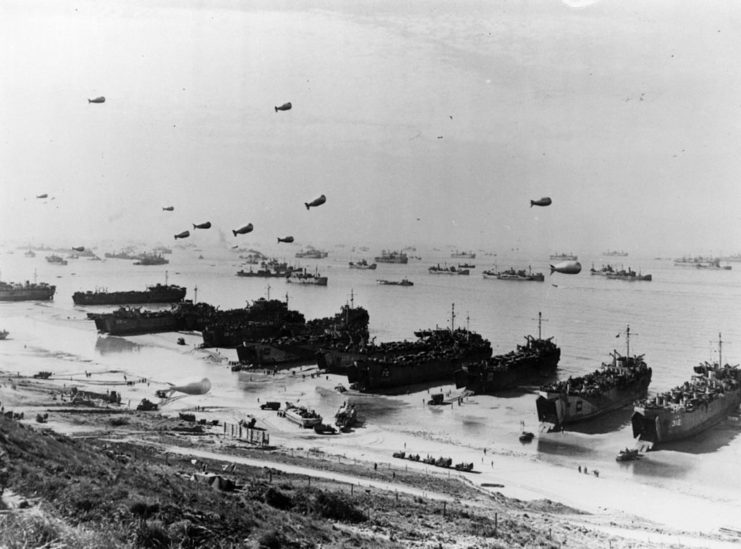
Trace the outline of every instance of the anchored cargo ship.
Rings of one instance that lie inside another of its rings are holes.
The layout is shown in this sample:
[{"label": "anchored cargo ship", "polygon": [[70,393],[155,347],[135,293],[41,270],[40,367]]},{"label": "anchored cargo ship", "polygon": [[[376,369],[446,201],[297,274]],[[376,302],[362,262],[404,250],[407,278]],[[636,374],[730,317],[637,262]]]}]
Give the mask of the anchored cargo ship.
[{"label": "anchored cargo ship", "polygon": [[56,289],[55,285],[50,285],[46,283],[31,283],[27,281],[23,284],[19,283],[9,283],[0,281],[0,301],[17,301],[40,300],[52,300]]},{"label": "anchored cargo ship", "polygon": [[643,355],[629,356],[630,348],[629,344],[630,328],[626,329],[627,350],[626,355],[622,357],[616,350],[611,353],[613,360],[611,364],[603,363],[601,368],[587,375],[562,381],[541,387],[536,403],[537,412],[540,421],[551,425],[557,429],[564,425],[592,418],[622,408],[645,395],[653,373],[643,359]]},{"label": "anchored cargo ship", "polygon": [[482,271],[483,278],[488,279],[492,279],[516,281],[544,281],[544,277],[543,273],[536,273],[532,271],[529,266],[527,271],[523,269],[517,270],[511,268],[502,272],[491,270]]},{"label": "anchored cargo ship", "polygon": [[110,292],[106,290],[100,290],[81,292],[75,292],[72,297],[73,301],[76,305],[115,305],[149,303],[175,303],[183,300],[186,294],[186,288],[175,285],[169,285],[155,284],[157,285],[147,287],[145,291],[118,291]]},{"label": "anchored cargo ship", "polygon": [[160,254],[154,253],[149,254],[145,253],[140,255],[138,260],[133,263],[135,265],[147,266],[168,264],[170,262]]},{"label": "anchored cargo ship", "polygon": [[51,254],[45,258],[48,263],[59,265],[63,265],[63,266],[68,264],[68,261],[63,258],[62,257],[55,254]]},{"label": "anchored cargo ship", "polygon": [[574,261],[578,260],[578,256],[572,253],[558,253],[556,254],[552,254],[548,257],[552,260],[561,261]]},{"label": "anchored cargo ship", "polygon": [[560,357],[560,348],[553,342],[552,338],[542,339],[541,334],[542,314],[538,314],[538,337],[526,336],[526,344],[517,346],[516,350],[505,354],[492,357],[483,361],[470,363],[455,372],[456,388],[464,388],[477,394],[492,393],[513,388],[522,384],[535,382],[555,373]]},{"label": "anchored cargo ship", "polygon": [[319,275],[318,271],[314,273],[307,272],[305,268],[301,272],[293,271],[286,277],[286,282],[306,285],[327,286],[328,277]]},{"label": "anchored cargo ship", "polygon": [[[654,448],[661,443],[688,437],[701,432],[724,419],[731,413],[736,410],[741,402],[741,371],[738,366],[722,365],[722,352],[719,352],[719,362],[710,364],[706,362],[694,367],[695,375],[684,384],[650,398],[642,400],[635,405],[631,420],[634,437]],[[722,350],[722,341],[719,334],[719,350]]]},{"label": "anchored cargo ship", "polygon": [[451,258],[468,259],[475,259],[476,257],[476,253],[471,251],[455,251],[451,253]]},{"label": "anchored cargo ship", "polygon": [[297,258],[320,259],[328,257],[328,252],[311,247],[308,248],[295,253],[295,257]]},{"label": "anchored cargo ship", "polygon": [[650,274],[644,275],[635,271],[630,268],[626,269],[615,269],[612,265],[608,264],[609,265],[604,265],[598,270],[593,267],[589,270],[591,275],[603,276],[609,279],[613,279],[631,281],[652,281],[652,275]]},{"label": "anchored cargo ship", "polygon": [[376,256],[374,260],[378,263],[385,263],[408,264],[408,256],[404,252],[383,250],[381,256]]}]

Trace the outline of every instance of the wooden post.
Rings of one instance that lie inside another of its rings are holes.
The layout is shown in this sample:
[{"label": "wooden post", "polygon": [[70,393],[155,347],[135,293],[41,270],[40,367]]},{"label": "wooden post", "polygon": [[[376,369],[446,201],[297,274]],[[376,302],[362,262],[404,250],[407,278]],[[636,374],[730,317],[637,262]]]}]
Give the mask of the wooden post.
[{"label": "wooden post", "polygon": [[351,495],[353,495],[354,491],[354,486],[355,485],[351,484]]},{"label": "wooden post", "polygon": [[494,533],[495,537],[497,536],[498,528],[498,513],[495,512],[495,520]]},{"label": "wooden post", "polygon": [[443,516],[447,515],[446,514],[446,503],[447,502],[443,501]]}]

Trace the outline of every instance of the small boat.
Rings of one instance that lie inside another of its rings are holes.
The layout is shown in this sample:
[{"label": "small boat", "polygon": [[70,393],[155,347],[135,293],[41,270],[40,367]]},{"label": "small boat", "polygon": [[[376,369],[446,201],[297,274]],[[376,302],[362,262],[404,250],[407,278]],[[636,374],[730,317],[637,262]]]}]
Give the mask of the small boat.
[{"label": "small boat", "polygon": [[466,269],[458,269],[454,266],[446,267],[448,266],[441,266],[438,264],[428,268],[428,272],[431,274],[456,275],[470,275],[470,270]]},{"label": "small boat", "polygon": [[380,279],[376,281],[380,285],[386,285],[409,286],[413,286],[413,282],[409,281],[406,277],[400,281],[395,281]]},{"label": "small boat", "polygon": [[616,457],[616,461],[621,462],[634,461],[640,459],[640,454],[638,449],[632,449],[626,448],[621,450]]},{"label": "small boat", "polygon": [[374,263],[369,264],[365,259],[363,259],[357,262],[349,262],[349,268],[353,269],[370,270],[375,270],[378,264]]},{"label": "small boat", "polygon": [[9,334],[10,333],[6,330],[0,330],[0,340],[5,340]]},{"label": "small boat", "polygon": [[527,432],[523,431],[519,437],[519,441],[523,443],[527,443],[531,442],[534,438],[535,437],[534,433],[530,432]]}]

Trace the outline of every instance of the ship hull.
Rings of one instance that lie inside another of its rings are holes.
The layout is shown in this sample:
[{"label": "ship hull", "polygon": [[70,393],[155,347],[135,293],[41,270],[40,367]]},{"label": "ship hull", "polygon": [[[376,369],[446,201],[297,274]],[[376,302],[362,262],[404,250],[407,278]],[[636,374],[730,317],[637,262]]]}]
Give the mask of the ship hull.
[{"label": "ship hull", "polygon": [[653,443],[653,448],[662,443],[686,438],[706,430],[726,418],[726,416],[736,410],[741,402],[741,389],[725,392],[723,397],[714,400],[707,404],[703,404],[691,411],[681,408],[674,410],[648,408],[643,406],[636,406],[631,420],[634,438],[639,437],[641,441]]},{"label": "ship hull", "polygon": [[95,318],[96,329],[101,332],[119,336],[128,335],[138,335],[150,333],[157,333],[173,331],[177,331],[178,327],[177,318],[172,314],[149,316],[133,318],[117,318],[112,315],[105,315]]},{"label": "ship hull", "polygon": [[622,388],[614,387],[601,394],[593,396],[542,391],[536,401],[536,405],[539,421],[545,423],[552,424],[556,427],[588,420],[625,407],[634,401],[646,395],[651,378],[650,368],[646,374],[638,378],[630,385]]},{"label": "ship hull", "polygon": [[328,278],[321,276],[319,277],[306,278],[290,277],[286,278],[286,282],[290,283],[304,285],[327,286]]},{"label": "ship hull", "polygon": [[347,368],[348,383],[355,383],[360,390],[366,392],[370,391],[391,389],[402,386],[437,381],[453,381],[455,371],[459,369],[467,362],[488,358],[488,352],[476,352],[451,358],[442,358],[430,360],[422,360],[418,362],[398,363],[376,360],[360,359]]},{"label": "ship hull", "polygon": [[317,359],[318,346],[309,343],[301,344],[297,343],[293,344],[246,343],[236,347],[239,363],[262,367],[269,366],[296,365],[302,365],[315,363]]},{"label": "ship hull", "polygon": [[317,357],[317,364],[319,368],[334,374],[346,375],[349,367],[353,365],[355,361],[366,357],[367,355],[360,352],[346,351],[331,349],[321,349]]},{"label": "ship hull", "polygon": [[0,301],[22,301],[37,300],[42,301],[52,300],[55,292],[55,287],[47,287],[49,288],[37,289],[7,290],[0,290]]},{"label": "ship hull", "polygon": [[455,372],[456,388],[464,388],[477,394],[489,394],[511,389],[524,384],[537,382],[548,376],[552,375],[556,370],[560,357],[560,348],[554,352],[538,355],[531,354],[521,357],[516,356],[505,366],[494,368],[485,368],[474,365],[466,366]]},{"label": "ship hull", "polygon": [[186,294],[186,288],[180,287],[176,287],[170,289],[158,291],[134,291],[112,292],[76,292],[73,296],[73,302],[77,305],[118,305],[131,304],[154,303],[175,303],[183,300]]}]

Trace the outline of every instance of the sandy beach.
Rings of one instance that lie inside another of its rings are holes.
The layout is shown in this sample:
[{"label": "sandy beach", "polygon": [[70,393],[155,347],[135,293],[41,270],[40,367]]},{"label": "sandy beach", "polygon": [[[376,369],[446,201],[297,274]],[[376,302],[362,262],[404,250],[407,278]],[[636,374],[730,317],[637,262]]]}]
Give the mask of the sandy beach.
[{"label": "sandy beach", "polygon": [[[153,386],[142,379],[106,386],[93,376],[84,379],[36,379],[3,373],[0,396],[5,412],[23,413],[22,424],[34,429],[51,429],[74,438],[119,441],[148,448],[168,457],[235,466],[272,469],[286,475],[370,490],[469,507],[483,514],[529,512],[533,527],[561,532],[551,538],[578,547],[604,546],[605,539],[615,547],[733,547],[740,541],[725,529],[733,524],[738,511],[722,502],[715,504],[689,493],[671,495],[679,505],[695,509],[696,522],[683,515],[680,520],[654,503],[669,497],[660,487],[641,487],[640,491],[605,471],[582,473],[529,458],[519,442],[501,441],[473,450],[433,435],[433,427],[427,432],[390,431],[369,424],[338,435],[325,436],[298,427],[273,411],[259,409],[258,400],[242,419],[252,417],[270,436],[270,447],[259,449],[225,434],[238,420],[233,411],[209,401],[208,395],[187,397],[165,404],[159,412],[136,412],[132,410],[145,394],[151,396]],[[333,391],[334,376],[320,375],[314,367],[270,373],[247,372],[254,384],[262,376],[269,377],[272,385],[285,384],[285,400],[305,398],[318,391]],[[393,457],[400,450],[425,456],[450,457],[454,463],[473,462],[474,473],[466,473]],[[123,404],[116,406],[97,401],[73,404],[71,388],[103,394],[113,390],[120,392]],[[171,429],[181,413],[190,413],[207,426],[197,435]],[[475,404],[472,396],[435,414],[434,421],[443,422],[445,414],[456,414]],[[228,368],[228,357],[212,352],[214,367]],[[447,547],[485,546],[469,539],[443,545]],[[111,417],[127,418],[120,427],[111,428]],[[48,414],[47,423],[36,423],[36,414]],[[407,396],[410,406],[421,397],[418,393]],[[338,394],[338,401],[353,394]]]}]

